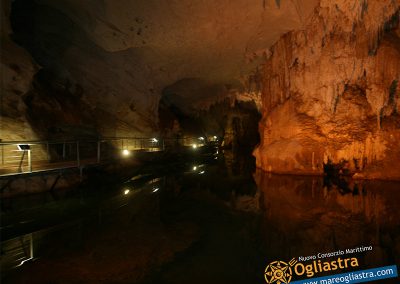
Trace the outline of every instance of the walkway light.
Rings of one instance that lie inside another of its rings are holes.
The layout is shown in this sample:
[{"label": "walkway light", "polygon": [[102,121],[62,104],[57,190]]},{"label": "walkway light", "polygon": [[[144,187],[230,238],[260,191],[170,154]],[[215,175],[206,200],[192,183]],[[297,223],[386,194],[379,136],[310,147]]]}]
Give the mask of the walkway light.
[{"label": "walkway light", "polygon": [[125,189],[124,191],[124,195],[125,195],[129,194],[130,190],[129,189]]},{"label": "walkway light", "polygon": [[192,144],[192,148],[195,149],[197,148],[197,144]]},{"label": "walkway light", "polygon": [[122,152],[123,157],[124,156],[128,156],[130,153],[130,151],[126,149],[125,148]]},{"label": "walkway light", "polygon": [[154,143],[157,143],[158,141],[158,139],[157,138],[153,138],[150,140]]},{"label": "walkway light", "polygon": [[153,193],[157,192],[159,189],[160,188],[153,188]]},{"label": "walkway light", "polygon": [[197,166],[193,166],[193,171],[196,171],[197,170]]},{"label": "walkway light", "polygon": [[198,139],[203,141],[204,139],[204,137],[199,137]]},{"label": "walkway light", "polygon": [[204,174],[205,173],[204,169],[203,171],[200,171],[199,174]]},{"label": "walkway light", "polygon": [[30,145],[26,144],[18,144],[17,146],[18,150],[23,151],[30,150]]},{"label": "walkway light", "polygon": [[214,139],[217,140],[217,136],[213,136]]}]

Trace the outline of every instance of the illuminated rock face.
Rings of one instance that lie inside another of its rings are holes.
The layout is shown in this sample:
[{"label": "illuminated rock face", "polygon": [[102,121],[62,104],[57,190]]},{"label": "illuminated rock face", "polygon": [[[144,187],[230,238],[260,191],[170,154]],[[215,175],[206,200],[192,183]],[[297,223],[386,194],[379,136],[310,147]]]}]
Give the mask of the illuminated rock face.
[{"label": "illuminated rock face", "polygon": [[399,1],[355,1],[337,0],[333,1],[321,1],[306,29],[287,33],[271,48],[272,54],[264,68],[264,88],[262,94],[262,111],[263,117],[259,125],[261,142],[254,152],[258,167],[267,171],[293,173],[322,173],[324,162],[338,163],[345,160],[351,171],[358,172],[358,177],[379,178],[400,178],[400,147],[398,143],[400,136],[400,92],[399,84],[400,72]]}]

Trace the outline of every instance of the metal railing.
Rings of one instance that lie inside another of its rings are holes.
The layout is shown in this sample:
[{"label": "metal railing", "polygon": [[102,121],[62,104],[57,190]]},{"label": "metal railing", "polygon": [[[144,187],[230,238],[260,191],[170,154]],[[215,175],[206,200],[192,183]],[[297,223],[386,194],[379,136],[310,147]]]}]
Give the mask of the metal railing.
[{"label": "metal railing", "polygon": [[142,151],[149,152],[163,151],[174,148],[191,147],[195,148],[204,146],[207,143],[206,138],[201,137],[167,138],[169,139],[149,138],[123,137],[107,137],[96,140],[90,140],[86,139],[76,140],[42,141],[18,141],[0,142],[0,176],[29,173],[35,172],[69,168],[80,168],[87,165],[95,165],[107,161],[115,160],[127,156],[132,152]]},{"label": "metal railing", "polygon": [[153,138],[132,138],[124,137],[122,138],[104,138],[96,140],[31,141],[20,141],[0,142],[0,176],[21,173],[28,173],[37,171],[76,167],[81,167],[82,165],[97,164],[106,161],[122,158],[125,153],[129,153],[135,151],[141,151],[152,152],[164,150],[164,141]]}]

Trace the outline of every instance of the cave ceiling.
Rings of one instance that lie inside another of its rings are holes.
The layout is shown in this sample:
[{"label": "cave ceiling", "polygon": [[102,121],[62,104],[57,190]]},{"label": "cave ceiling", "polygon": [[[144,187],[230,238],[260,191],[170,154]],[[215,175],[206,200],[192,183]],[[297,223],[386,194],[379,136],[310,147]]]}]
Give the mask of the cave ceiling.
[{"label": "cave ceiling", "polygon": [[[143,68],[152,69],[154,73],[166,73],[158,76],[164,76],[172,80],[184,78],[198,77],[217,82],[228,82],[246,74],[262,58],[268,55],[268,49],[283,33],[302,26],[316,4],[317,0],[281,0],[268,0],[250,1],[246,0],[204,1],[169,1],[149,0],[143,1],[121,0],[85,0],[40,0],[39,3],[53,7],[65,14],[78,26],[82,29],[91,41],[107,52],[118,52],[130,50],[134,53],[131,64],[138,64]],[[141,57],[140,63],[135,60],[135,54]]]},{"label": "cave ceiling", "polygon": [[9,7],[5,15],[10,18],[9,36],[19,45],[29,52],[38,68],[53,85],[66,87],[71,93],[78,93],[100,119],[104,112],[127,124],[129,128],[142,133],[157,128],[157,112],[160,99],[167,89],[170,101],[177,100],[182,108],[205,99],[209,101],[222,90],[241,89],[255,69],[269,56],[269,47],[288,31],[301,28],[307,21],[318,2],[317,0],[268,0],[250,1],[246,0],[196,1],[171,0],[167,1],[151,0],[142,1],[124,0],[17,0],[13,1],[3,0]]}]

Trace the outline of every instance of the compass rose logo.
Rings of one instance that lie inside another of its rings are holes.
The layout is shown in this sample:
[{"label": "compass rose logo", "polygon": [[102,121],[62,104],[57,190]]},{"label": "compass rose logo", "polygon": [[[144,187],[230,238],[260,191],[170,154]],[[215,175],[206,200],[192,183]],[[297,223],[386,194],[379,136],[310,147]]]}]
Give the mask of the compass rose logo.
[{"label": "compass rose logo", "polygon": [[290,283],[290,282],[292,278],[292,271],[291,267],[297,262],[294,258],[288,263],[287,263],[283,261],[276,261],[272,262],[267,266],[265,270],[264,277],[267,283],[286,284]]}]

